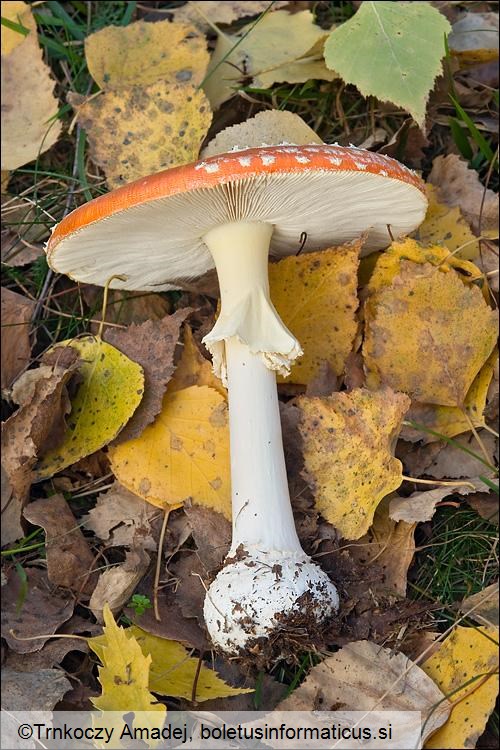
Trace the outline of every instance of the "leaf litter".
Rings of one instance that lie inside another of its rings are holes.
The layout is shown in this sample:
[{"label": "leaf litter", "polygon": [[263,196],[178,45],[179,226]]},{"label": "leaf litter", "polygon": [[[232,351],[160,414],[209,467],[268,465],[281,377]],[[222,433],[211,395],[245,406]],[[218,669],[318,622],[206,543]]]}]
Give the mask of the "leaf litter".
[{"label": "leaf litter", "polygon": [[[341,594],[340,618],[326,627],[318,656],[322,661],[288,699],[314,709],[325,696],[353,703],[373,700],[374,674],[388,694],[382,699],[421,705],[430,717],[426,732],[452,715],[427,746],[473,747],[490,713],[496,689],[494,677],[481,683],[482,670],[490,668],[488,647],[472,660],[459,644],[478,639],[478,629],[456,625],[443,643],[437,601],[412,600],[414,572],[422,559],[418,541],[431,535],[443,504],[466,502],[491,523],[498,514],[498,501],[479,475],[494,480],[490,465],[498,459],[492,427],[497,407],[492,311],[498,281],[494,197],[495,175],[457,155],[446,139],[436,141],[436,122],[443,131],[443,82],[432,95],[426,137],[403,112],[392,129],[376,101],[365,133],[342,114],[342,69],[326,69],[334,40],[365,22],[373,4],[366,2],[350,21],[299,8],[276,10],[282,3],[187,3],[153,24],[148,20],[104,29],[86,39],[87,64],[101,90],[96,97],[71,98],[88,137],[90,158],[103,168],[109,186],[198,157],[201,144],[205,154],[270,142],[332,142],[341,128],[332,136],[327,111],[307,110],[310,97],[332,96],[342,131],[340,138],[395,156],[428,175],[429,214],[413,239],[397,243],[358,264],[362,243],[320,254],[305,252],[270,266],[272,298],[304,345],[305,355],[290,384],[280,384],[280,402],[291,493],[299,534],[305,549],[331,574]],[[52,634],[83,632],[105,640],[99,697],[95,675],[87,669],[80,691],[65,690],[64,705],[87,705],[90,697],[112,709],[156,705],[154,725],[165,713],[153,692],[176,697],[189,709],[193,694],[208,707],[255,707],[253,692],[235,693],[230,686],[255,687],[265,705],[274,709],[284,686],[219,657],[216,668],[226,684],[189,650],[196,648],[202,658],[209,647],[201,618],[205,590],[228,550],[230,534],[227,396],[198,343],[214,319],[216,288],[213,275],[198,284],[185,283],[185,294],[133,295],[110,291],[105,337],[128,358],[117,392],[130,392],[142,367],[145,374],[143,392],[116,413],[96,420],[100,440],[86,429],[81,452],[52,463],[44,476],[33,474],[67,439],[80,395],[90,392],[80,338],[39,360],[48,330],[38,326],[36,339],[11,335],[7,353],[20,367],[2,385],[9,389],[2,470],[6,545],[6,604],[2,625],[8,645],[6,665],[21,690],[21,657],[35,686],[38,673],[80,660],[85,641],[51,639]],[[466,54],[487,59],[489,46],[469,33],[469,49],[452,48],[456,93],[467,109],[493,99],[478,83],[485,75]],[[451,605],[484,629],[495,623],[486,580],[470,597]],[[477,684],[481,708],[471,699],[467,726],[459,708],[448,688],[459,680],[453,661]],[[381,467],[374,493],[359,492],[359,468],[350,456],[369,447]],[[423,125],[422,106],[427,94],[416,87],[407,103],[393,90],[397,77],[388,77],[380,98],[410,109]],[[431,56],[418,56],[411,73],[438,71],[445,50],[436,46]],[[244,22],[218,30],[215,53],[207,27],[268,10],[254,27]],[[79,305],[92,312],[101,292],[83,285]],[[92,599],[83,624],[73,614],[75,596]],[[188,665],[166,675],[147,654]],[[115,689],[123,676],[123,655],[133,662],[131,688]],[[421,331],[439,339],[427,358],[421,357]],[[355,504],[345,518],[338,512],[339,486]],[[407,58],[414,53],[406,27],[395,17]],[[17,276],[9,275],[6,292],[28,294]],[[426,490],[402,480],[404,473],[436,483]],[[282,93],[309,79],[298,99],[280,100]],[[430,31],[422,14],[424,36],[446,25],[436,9],[424,10],[440,23]],[[229,95],[213,119],[206,95],[194,90],[203,80],[214,108]],[[6,37],[15,47],[2,54],[15,54],[27,39],[13,32]],[[393,681],[406,670],[414,676],[401,693]],[[194,417],[204,428],[186,435],[183,419]],[[476,488],[438,484],[453,479],[470,481]],[[8,182],[17,201],[19,177],[14,171]],[[134,624],[124,630],[116,624],[122,612]],[[157,544],[166,512],[169,519],[160,551]],[[441,4],[457,30],[458,12]],[[206,419],[200,418],[200,393],[207,399]],[[215,690],[195,681],[198,668]],[[488,139],[493,132],[483,116],[480,126]],[[141,598],[150,605],[143,612],[131,606]],[[480,15],[471,11],[466,22],[472,29]],[[90,573],[96,560],[101,571],[98,583]],[[415,353],[398,370],[407,346]],[[436,321],[455,313],[456,325]],[[122,466],[113,458],[128,446]],[[370,63],[367,81],[381,72]],[[398,15],[405,5],[391,3],[391,11]],[[231,54],[212,75],[222,53]],[[47,558],[47,570],[39,568],[39,554]],[[345,686],[342,664],[354,685]],[[56,280],[58,293],[68,293],[62,281]],[[382,321],[390,336],[374,330]],[[432,690],[439,705],[429,711]],[[283,679],[287,666],[272,671]],[[398,393],[379,388],[389,382]],[[56,527],[59,510],[64,528]]]}]

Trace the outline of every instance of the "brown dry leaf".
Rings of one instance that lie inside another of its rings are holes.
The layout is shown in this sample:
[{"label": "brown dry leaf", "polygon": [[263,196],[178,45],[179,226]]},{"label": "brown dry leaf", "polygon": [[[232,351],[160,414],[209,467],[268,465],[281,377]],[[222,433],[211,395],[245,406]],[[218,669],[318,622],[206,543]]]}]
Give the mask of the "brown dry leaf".
[{"label": "brown dry leaf", "polygon": [[428,202],[428,209],[423,223],[419,226],[414,235],[422,243],[434,245],[443,245],[448,252],[452,252],[459,258],[467,260],[477,259],[479,255],[479,243],[462,214],[458,206],[450,207],[444,203],[440,203],[437,197],[437,188],[431,184],[426,184],[426,191]]},{"label": "brown dry leaf", "polygon": [[[269,9],[269,0],[204,0],[200,2],[188,2],[183,6],[171,9],[176,20],[189,22],[205,33],[213,28],[210,24],[222,24],[229,25],[235,20],[249,16],[257,15]],[[273,3],[272,10],[288,5],[290,0],[278,0]]]},{"label": "brown dry leaf", "polygon": [[[150,320],[158,320],[167,316],[171,311],[171,306],[168,300],[159,294],[147,292],[140,292],[136,293],[126,290],[110,290],[108,292],[108,300],[106,308],[105,323],[111,323],[126,326],[132,323],[140,324]],[[91,324],[91,332],[97,335],[100,320],[102,320],[102,309],[103,288],[85,283],[81,288],[82,296],[95,322]],[[104,325],[104,330],[111,326]]]},{"label": "brown dry leaf", "polygon": [[277,706],[277,710],[305,711],[327,709],[358,711],[421,711],[424,730],[424,739],[442,725],[448,717],[451,706],[437,686],[420,668],[401,653],[396,654],[391,650],[368,641],[357,641],[349,644],[313,668],[301,686]]},{"label": "brown dry leaf", "polygon": [[163,81],[158,81],[146,86],[131,86],[115,91],[105,91],[97,97],[86,101],[77,95],[69,95],[68,100],[76,110],[78,119],[88,136],[92,159],[105,172],[108,185],[111,189],[167,168],[195,160],[198,156],[200,146],[210,126],[212,115],[208,101],[202,91],[191,84],[176,84]]},{"label": "brown dry leaf", "polygon": [[145,550],[155,551],[157,546],[155,524],[161,517],[161,513],[142,499],[115,482],[111,488],[105,492],[99,494],[95,507],[90,510],[84,521],[85,527],[92,531],[110,547],[123,546],[134,548],[139,547]]},{"label": "brown dry leaf", "polygon": [[50,71],[42,59],[42,51],[38,43],[36,25],[29,6],[22,2],[1,2],[1,15],[14,23],[20,24],[29,32],[26,36],[9,28],[2,27],[2,50],[1,83],[2,98],[1,165],[2,170],[13,170],[37,158],[39,154],[48,150],[58,139],[61,129],[61,123],[55,119],[58,109],[58,101],[53,97],[54,82],[50,75]]},{"label": "brown dry leaf", "polygon": [[407,574],[415,552],[414,531],[417,523],[411,521],[396,519],[389,515],[389,507],[392,508],[392,502],[384,501],[378,506],[374,516],[373,522],[366,535],[357,542],[349,546],[349,554],[365,569],[375,563],[382,569],[382,579],[370,585],[370,589],[376,593],[384,595],[396,595],[402,597],[406,597],[407,581]]},{"label": "brown dry leaf", "polygon": [[[13,568],[7,574],[7,583],[2,587],[3,605],[1,616],[2,634],[11,649],[19,653],[30,653],[40,650],[61,625],[72,617],[74,605],[73,597],[66,593],[54,591],[54,587],[49,585],[45,572],[37,568],[25,567],[26,580]],[[30,638],[30,640],[21,640],[21,638]]]},{"label": "brown dry leaf", "polygon": [[299,397],[297,403],[303,413],[300,429],[304,445],[305,477],[314,489],[316,509],[347,539],[358,539],[366,533],[372,522],[375,511],[380,500],[398,487],[402,480],[402,469],[400,461],[393,456],[393,441],[399,430],[403,416],[409,405],[409,399],[403,394],[392,392],[389,388],[374,393],[362,388],[348,392],[336,393],[326,398],[315,398]]},{"label": "brown dry leaf", "polygon": [[357,330],[356,311],[358,305],[357,292],[357,273],[359,262],[359,255],[363,242],[361,238],[353,243],[322,251],[289,257],[269,265],[270,296],[283,322],[299,341],[305,354],[292,366],[290,376],[285,382],[308,384],[319,374],[321,363],[327,361],[336,375],[342,374],[347,357],[351,351]]},{"label": "brown dry leaf", "polygon": [[459,611],[474,621],[494,627],[498,628],[500,623],[499,620],[499,581],[466,598],[460,604]]},{"label": "brown dry leaf", "polygon": [[97,574],[92,572],[95,566],[95,557],[80,529],[79,525],[63,495],[57,494],[48,498],[35,501],[26,506],[24,510],[24,517],[33,524],[42,527],[45,532],[45,546],[49,581],[55,585],[70,589],[77,594],[85,594],[90,595],[96,583]]},{"label": "brown dry leaf", "polygon": [[30,329],[29,323],[34,311],[34,302],[25,296],[16,293],[7,288],[1,287],[1,316],[2,320],[1,335],[1,386],[2,390],[10,387],[19,374],[26,368],[31,358]]},{"label": "brown dry leaf", "polygon": [[328,33],[314,24],[314,17],[312,11],[304,10],[292,15],[283,9],[264,15],[259,22],[257,31],[248,33],[251,25],[243,27],[233,36],[219,34],[216,46],[210,62],[204,88],[213,108],[216,109],[234,94],[242,79],[251,77],[253,85],[263,88],[268,88],[275,82],[299,82],[311,79],[333,80],[338,75],[327,68],[323,60],[322,47]]},{"label": "brown dry leaf", "polygon": [[483,241],[480,256],[476,262],[478,266],[487,278],[488,285],[492,292],[499,293],[499,252],[498,248],[493,242]]},{"label": "brown dry leaf", "polygon": [[[464,435],[457,436],[454,440],[454,444],[447,444],[442,448],[425,470],[426,475],[439,479],[448,478],[452,479],[476,477],[485,471],[485,467],[482,461],[483,457],[475,435],[470,432]],[[494,456],[497,445],[497,438],[490,433],[483,430],[478,432],[481,440],[489,455]],[[476,454],[477,458],[465,452],[459,446]]]},{"label": "brown dry leaf", "polygon": [[2,219],[1,256],[2,262],[12,267],[24,266],[34,261],[43,254],[43,243],[50,235],[49,222],[43,213],[36,208],[31,202],[18,197],[2,196]]},{"label": "brown dry leaf", "polygon": [[205,385],[215,389],[220,395],[227,399],[227,391],[222,384],[221,380],[213,373],[211,362],[202,355],[194,337],[191,329],[186,323],[184,326],[184,344],[181,358],[176,367],[174,375],[169,385],[169,392],[173,392],[181,390],[194,385],[201,386]]},{"label": "brown dry leaf", "polygon": [[213,508],[231,519],[230,496],[229,444],[226,400],[214,389],[205,385],[191,387],[172,392],[168,389],[163,401],[162,410],[153,423],[146,428],[140,437],[110,448],[109,452],[112,469],[119,482],[133,492],[154,505],[163,508],[175,506],[189,498],[194,502]]},{"label": "brown dry leaf", "polygon": [[31,400],[21,407],[7,420],[2,424],[2,435],[1,439],[2,451],[2,519],[9,519],[2,527],[2,546],[19,538],[21,511],[27,499],[30,486],[33,480],[33,470],[37,460],[37,456],[41,449],[58,442],[65,429],[65,417],[69,410],[69,400],[66,387],[77,367],[78,354],[74,351],[72,363],[68,360],[47,370],[43,365],[36,371],[39,376],[34,384]]},{"label": "brown dry leaf", "polygon": [[449,48],[452,53],[459,61],[462,67],[486,63],[491,61],[498,60],[499,52],[499,23],[498,14],[494,12],[484,13],[466,12],[452,25],[452,31],[448,39]]},{"label": "brown dry leaf", "polygon": [[[59,666],[70,651],[78,651],[85,654],[88,650],[86,641],[76,637],[74,638],[55,638],[48,641],[38,652],[19,654],[9,650],[4,663],[6,667],[21,672],[35,672],[41,669],[45,669]],[[88,620],[83,626],[78,622],[81,618],[73,615],[60,629],[58,634],[72,635],[83,632],[91,633],[100,632],[100,628]]]},{"label": "brown dry leaf", "polygon": [[437,508],[437,504],[446,497],[456,494],[463,496],[476,491],[467,485],[454,487],[440,487],[422,492],[416,492],[407,497],[396,497],[391,500],[389,512],[390,518],[397,522],[416,523],[425,522],[431,520]]},{"label": "brown dry leaf", "polygon": [[489,237],[498,237],[498,210],[497,195],[491,190],[482,185],[476,171],[468,168],[468,164],[455,154],[450,154],[446,156],[439,156],[434,160],[432,170],[428,178],[429,182],[436,186],[438,200],[449,206],[459,206],[462,213],[474,232]]},{"label": "brown dry leaf", "polygon": [[[4,666],[1,673],[2,705],[3,710],[12,711],[51,711],[54,707],[71,688],[71,684],[62,671],[55,669],[41,669],[37,671],[28,672],[24,671],[18,672]],[[8,739],[4,735],[4,740]]]},{"label": "brown dry leaf", "polygon": [[140,364],[144,372],[144,396],[131,418],[115,440],[116,445],[139,436],[147,425],[152,422],[161,409],[163,399],[167,385],[174,371],[174,356],[179,337],[181,325],[190,313],[190,308],[185,308],[158,321],[149,320],[140,325],[132,324],[126,329],[108,329],[104,339],[132,360]]},{"label": "brown dry leaf", "polygon": [[289,111],[277,110],[266,110],[243,122],[226,128],[218,133],[202,151],[203,158],[225,153],[234,149],[238,149],[271,145],[278,145],[284,142],[300,145],[313,144],[322,144],[323,142],[311,128],[297,115]]},{"label": "brown dry leaf", "polygon": [[113,614],[117,614],[130,599],[138,584],[147,572],[150,562],[148,554],[140,548],[135,548],[127,552],[125,561],[121,564],[104,570],[101,574],[90,599],[89,606],[99,624],[104,622],[103,611],[107,605]]},{"label": "brown dry leaf", "polygon": [[485,627],[471,628],[457,626],[441,644],[438,650],[422,664],[422,669],[448,697],[453,706],[449,719],[425,744],[425,749],[454,750],[475,748],[477,740],[484,730],[490,714],[494,708],[498,692],[498,629]]},{"label": "brown dry leaf", "polygon": [[189,83],[198,86],[204,78],[209,59],[204,36],[200,35],[194,27],[186,23],[171,22],[167,20],[150,23],[140,20],[125,26],[108,26],[86,37],[85,42],[85,54],[89,72],[100,87],[105,90],[137,85],[146,86],[160,80],[175,84]]},{"label": "brown dry leaf", "polygon": [[479,492],[475,494],[467,496],[467,502],[481,517],[489,522],[489,523],[497,525],[499,524],[499,501],[498,496],[494,493],[490,494],[485,492]]},{"label": "brown dry leaf", "polygon": [[497,336],[497,322],[495,313],[485,302],[480,290],[472,285],[465,285],[455,272],[443,271],[429,263],[423,265],[403,260],[400,264],[400,272],[390,283],[371,295],[366,308],[366,324],[363,350],[368,386],[374,388],[384,385],[407,393],[417,401],[448,406],[461,406],[474,379],[492,352]]},{"label": "brown dry leaf", "polygon": [[210,509],[186,503],[183,508],[192,530],[192,534],[196,547],[196,555],[208,574],[219,569],[230,547],[232,532],[231,524],[222,514]]}]

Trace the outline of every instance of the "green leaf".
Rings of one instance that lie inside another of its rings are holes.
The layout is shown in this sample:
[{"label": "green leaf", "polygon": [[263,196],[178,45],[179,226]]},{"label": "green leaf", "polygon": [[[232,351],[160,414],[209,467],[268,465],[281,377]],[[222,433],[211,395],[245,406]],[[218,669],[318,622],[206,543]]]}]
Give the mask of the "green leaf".
[{"label": "green leaf", "polygon": [[420,126],[424,123],[427,98],[436,77],[442,71],[441,60],[445,53],[443,34],[449,33],[451,28],[446,18],[426,2],[375,2],[366,0],[354,17],[332,31],[325,45],[324,55],[327,66],[337,72],[347,83],[354,84],[364,96],[374,96],[383,101],[390,101],[411,113]]},{"label": "green leaf", "polygon": [[68,425],[61,444],[46,453],[41,459],[35,471],[37,479],[47,478],[84,457],[100,449],[114,439],[130,418],[142,399],[144,384],[144,376],[141,366],[129,359],[114,347],[98,338],[89,336],[63,342],[53,349],[56,353],[61,348],[69,346],[78,350],[81,362],[78,369],[78,374],[82,381],[75,396],[71,400],[71,411],[67,419]]}]

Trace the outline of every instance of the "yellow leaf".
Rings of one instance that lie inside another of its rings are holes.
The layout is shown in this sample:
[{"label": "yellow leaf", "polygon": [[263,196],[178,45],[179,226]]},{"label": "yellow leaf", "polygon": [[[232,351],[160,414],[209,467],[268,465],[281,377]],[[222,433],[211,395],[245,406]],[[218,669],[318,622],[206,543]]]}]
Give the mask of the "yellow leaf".
[{"label": "yellow leaf", "polygon": [[497,333],[496,315],[486,303],[479,288],[462,282],[462,278],[449,267],[445,270],[430,263],[423,264],[401,259],[399,273],[386,285],[380,286],[380,275],[376,268],[369,285],[371,290],[379,284],[379,289],[369,297],[365,310],[366,323],[363,351],[368,387],[376,389],[382,384],[407,393],[416,401],[449,406],[461,406],[472,382],[489,356],[495,344]]},{"label": "yellow leaf", "polygon": [[171,22],[167,20],[153,23],[138,21],[127,26],[108,26],[87,37],[85,41],[85,53],[89,72],[100,87],[107,90],[127,86],[146,85],[160,81],[176,84],[189,83],[195,85],[200,84],[205,74],[209,59],[205,39],[191,24]]},{"label": "yellow leaf", "polygon": [[78,96],[67,97],[77,112],[79,122],[87,132],[93,161],[105,171],[108,187],[113,188],[167,168],[195,160],[198,156],[199,149],[211,123],[212,115],[209,104],[204,94],[193,85],[159,81],[145,86],[128,86],[115,91],[106,91],[97,97],[84,101]]},{"label": "yellow leaf", "polygon": [[438,434],[434,435],[412,427],[405,426],[400,437],[409,440],[422,440],[426,442],[431,442],[439,439],[439,435],[450,437],[469,431],[472,425],[476,428],[485,426],[484,412],[486,405],[487,394],[493,375],[498,353],[495,349],[481,369],[471,385],[464,401],[463,407],[443,406],[432,404],[413,402],[406,416],[406,421],[412,421]]},{"label": "yellow leaf", "polygon": [[107,604],[102,612],[105,624],[102,637],[88,639],[89,647],[95,651],[104,666],[99,667],[99,681],[102,687],[101,697],[92,699],[93,706],[104,712],[148,712],[147,716],[142,715],[137,721],[139,726],[162,727],[166,714],[166,708],[153,696],[148,687],[150,676],[151,656],[143,654],[142,650],[135,637],[125,629],[117,625]]},{"label": "yellow leaf", "polygon": [[434,654],[421,665],[424,671],[448,697],[453,706],[452,712],[447,722],[425,744],[426,748],[458,750],[462,748],[474,748],[478,738],[483,732],[490,714],[493,710],[498,692],[498,629],[489,627],[468,628],[457,626]]},{"label": "yellow leaf", "polygon": [[436,188],[428,183],[425,188],[428,199],[428,209],[424,221],[416,231],[415,236],[421,243],[443,245],[447,249],[447,253],[456,253],[455,257],[465,260],[471,260],[479,257],[479,244],[470,227],[463,216],[458,206],[452,207],[438,201]]},{"label": "yellow leaf", "polygon": [[182,354],[173,376],[168,386],[169,393],[172,393],[194,385],[201,386],[206,385],[214,389],[227,400],[227,391],[222,384],[221,380],[213,373],[212,364],[201,354],[190,327],[184,323],[184,337]]},{"label": "yellow leaf", "polygon": [[[176,641],[158,637],[134,625],[122,631],[127,638],[139,645],[145,658],[150,660],[149,680],[148,689],[161,695],[188,699],[200,702],[216,698],[223,698],[253,692],[252,689],[231,687],[222,680],[215,671],[202,664],[200,669],[199,658],[190,656],[190,651]],[[89,645],[102,661],[105,654],[106,635],[89,639]]]},{"label": "yellow leaf", "polygon": [[358,303],[357,296],[357,271],[362,241],[310,254],[289,257],[269,266],[270,293],[272,301],[284,323],[299,341],[305,354],[292,367],[290,379],[279,378],[281,382],[307,384],[318,374],[322,361],[327,361],[337,376],[343,372],[346,359],[351,350],[357,327],[355,316]]},{"label": "yellow leaf", "polygon": [[[311,50],[316,54],[315,44],[325,39],[325,31],[314,24],[314,17],[311,11],[305,10],[291,14],[284,10],[278,10],[263,16],[254,32],[250,31],[252,24],[242,28],[236,36],[219,35],[210,63],[204,88],[214,110],[234,94],[244,76],[241,71],[254,78],[253,84],[267,89],[274,82],[287,81],[287,66],[297,63],[290,72],[294,81],[304,81],[309,79],[311,71],[307,65],[302,62],[304,78],[297,73],[301,65],[300,60],[306,57]],[[328,80],[332,80],[338,76],[323,65],[317,55],[314,61],[313,75]]]},{"label": "yellow leaf", "polygon": [[[23,2],[18,0],[13,0],[7,1],[3,0],[0,4],[2,17],[23,27],[31,34],[36,32],[36,23],[32,14],[30,6]],[[27,35],[21,32],[2,25],[1,42],[1,52],[2,56],[10,55],[11,52],[23,42]]]},{"label": "yellow leaf", "polygon": [[129,359],[114,347],[93,336],[64,341],[53,350],[65,347],[70,347],[77,350],[81,360],[78,370],[79,375],[82,380],[77,392],[71,403],[71,412],[68,418],[68,429],[65,434],[62,444],[45,454],[41,459],[35,471],[37,479],[47,478],[84,457],[98,450],[113,440],[130,418],[142,399],[144,383],[142,367]]},{"label": "yellow leaf", "polygon": [[459,273],[462,280],[467,283],[471,283],[482,278],[482,273],[479,268],[472,263],[453,256],[447,248],[436,245],[425,247],[420,246],[414,239],[407,239],[401,242],[393,242],[389,248],[378,255],[374,271],[371,275],[368,287],[368,291],[370,296],[379,291],[384,287],[390,285],[395,277],[399,274],[404,261],[410,261],[417,264],[423,264],[428,263],[438,268],[444,273],[450,272],[454,269]]},{"label": "yellow leaf", "polygon": [[42,51],[38,43],[36,25],[29,6],[22,2],[2,2],[1,7],[2,16],[28,30],[27,36],[2,26],[2,54],[1,77],[2,100],[1,163],[2,171],[15,169],[35,159],[42,153],[48,150],[58,139],[61,129],[61,123],[55,119],[58,109],[58,103],[53,94],[55,82],[51,78],[49,69],[42,59]]},{"label": "yellow leaf", "polygon": [[168,388],[164,398],[162,410],[153,423],[146,428],[140,437],[110,448],[109,453],[112,469],[117,479],[128,489],[154,505],[164,508],[191,498],[193,502],[212,508],[231,518],[228,421],[226,400],[214,389],[206,385],[189,387],[172,393]]},{"label": "yellow leaf", "polygon": [[376,508],[382,498],[397,488],[402,482],[402,466],[400,461],[393,456],[392,444],[399,431],[403,416],[409,405],[409,400],[405,395],[385,389],[378,392],[371,392],[365,389],[355,389],[349,392],[336,393],[326,398],[298,397],[297,402],[302,412],[302,420],[299,428],[303,439],[306,477],[314,488],[316,509],[348,539],[357,539],[366,533],[372,522]]}]

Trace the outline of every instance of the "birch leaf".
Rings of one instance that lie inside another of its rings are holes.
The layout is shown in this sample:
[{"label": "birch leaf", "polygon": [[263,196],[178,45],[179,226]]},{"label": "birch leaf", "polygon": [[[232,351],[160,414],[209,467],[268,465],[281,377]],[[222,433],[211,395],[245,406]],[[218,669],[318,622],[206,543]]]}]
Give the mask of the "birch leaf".
[{"label": "birch leaf", "polygon": [[354,84],[365,97],[374,96],[383,101],[390,101],[409,112],[420,125],[424,123],[427,100],[436,78],[442,71],[441,60],[445,53],[443,38],[451,29],[447,19],[428,3],[372,1],[363,2],[353,17],[333,30],[325,45],[325,59],[327,66],[338,73],[346,83]]},{"label": "birch leaf", "polygon": [[433,655],[422,664],[422,669],[447,696],[453,705],[452,712],[447,722],[425,743],[427,749],[452,750],[475,748],[477,740],[484,730],[490,714],[493,710],[498,692],[498,629],[489,627],[468,628],[457,626]]},{"label": "birch leaf", "polygon": [[[105,623],[99,649],[96,650],[94,642],[98,639],[88,638],[88,644],[99,656],[103,666],[99,667],[99,681],[102,687],[102,696],[91,701],[97,709],[104,711],[126,712],[131,711],[154,712],[157,717],[153,725],[162,726],[166,713],[165,705],[159,703],[148,689],[152,656],[144,655],[136,639],[123,628],[117,625],[109,607],[105,606],[103,613]],[[143,716],[140,721],[145,721]],[[145,720],[149,722],[149,717]]]},{"label": "birch leaf", "polygon": [[427,183],[426,190],[428,201],[428,209],[424,220],[415,233],[416,238],[423,243],[433,245],[443,245],[449,254],[454,252],[454,256],[464,260],[472,260],[479,256],[479,243],[460,210],[458,206],[450,207],[438,200],[435,187]]},{"label": "birch leaf", "polygon": [[337,376],[343,372],[346,359],[351,350],[357,327],[355,315],[358,303],[357,296],[357,272],[362,239],[354,243],[320,252],[288,257],[274,264],[269,264],[269,274],[271,298],[282,320],[299,341],[305,354],[292,366],[290,378],[281,381],[303,384],[308,384],[318,375],[322,362],[327,361]]},{"label": "birch leaf", "polygon": [[87,132],[93,161],[105,172],[109,188],[113,188],[170,167],[195,160],[198,156],[199,149],[210,125],[212,116],[206,96],[192,84],[181,84],[161,80],[140,87],[136,85],[102,92],[99,96],[86,101],[77,95],[68,96],[68,100],[76,110],[79,122]]},{"label": "birch leaf", "polygon": [[61,131],[61,123],[54,119],[58,111],[58,102],[53,95],[54,82],[50,75],[50,71],[42,59],[42,51],[38,43],[36,25],[29,6],[16,0],[15,2],[1,2],[1,15],[11,21],[22,26],[28,31],[27,35],[2,26],[1,73],[2,108],[1,151],[1,170],[12,170],[30,162],[49,149],[57,140]]},{"label": "birch leaf", "polygon": [[78,373],[82,381],[75,396],[71,401],[71,411],[68,421],[68,428],[61,443],[42,457],[34,471],[38,480],[47,478],[82,458],[91,454],[103,447],[113,440],[130,418],[142,399],[144,380],[142,368],[112,346],[95,337],[85,337],[62,342],[54,349],[54,353],[67,347],[78,351],[81,362],[78,368]]},{"label": "birch leaf", "polygon": [[[212,670],[203,664],[199,668],[199,658],[190,656],[190,651],[177,641],[159,637],[134,625],[122,631],[127,639],[140,645],[144,658],[150,658],[149,683],[149,690],[162,695],[193,700],[193,687],[196,686],[196,693],[194,699],[198,702],[248,693],[254,691],[244,688],[234,688],[228,685]],[[105,654],[105,636],[89,639],[90,646],[102,661]]]},{"label": "birch leaf", "polygon": [[212,366],[211,362],[202,355],[190,327],[186,323],[184,326],[184,345],[180,361],[177,366],[173,377],[168,387],[170,393],[195,385],[200,386],[209,386],[215,389],[225,399],[227,399],[227,391],[222,384],[221,380],[213,374]]},{"label": "birch leaf", "polygon": [[423,265],[401,260],[399,275],[369,299],[366,311],[365,341],[363,351],[368,387],[375,388],[385,385],[407,393],[416,401],[450,406],[461,406],[475,378],[493,350],[497,335],[496,315],[486,303],[479,288],[473,285],[465,285],[458,274],[445,271],[428,263]]},{"label": "birch leaf", "polygon": [[305,476],[314,489],[316,509],[347,539],[359,539],[369,528],[380,500],[398,487],[402,480],[402,466],[400,461],[393,456],[392,443],[400,428],[402,418],[409,405],[409,399],[402,394],[393,392],[388,389],[378,392],[371,392],[364,389],[356,389],[349,392],[336,393],[326,398],[299,397],[297,401],[302,413],[302,420],[299,427],[304,447]]},{"label": "birch leaf", "polygon": [[195,386],[172,392],[168,389],[163,401],[162,410],[153,423],[146,428],[140,437],[110,448],[109,454],[113,471],[119,482],[128,489],[154,505],[164,508],[183,502],[190,497],[193,502],[215,509],[231,519],[230,494],[229,444],[226,400],[214,389],[205,385]]},{"label": "birch leaf", "polygon": [[114,89],[131,85],[147,85],[160,80],[176,84],[187,83],[196,85],[200,84],[205,74],[209,59],[205,37],[199,34],[192,25],[185,23],[171,22],[167,20],[150,23],[141,20],[126,26],[108,26],[88,36],[85,41],[85,54],[89,72],[102,89]]}]

